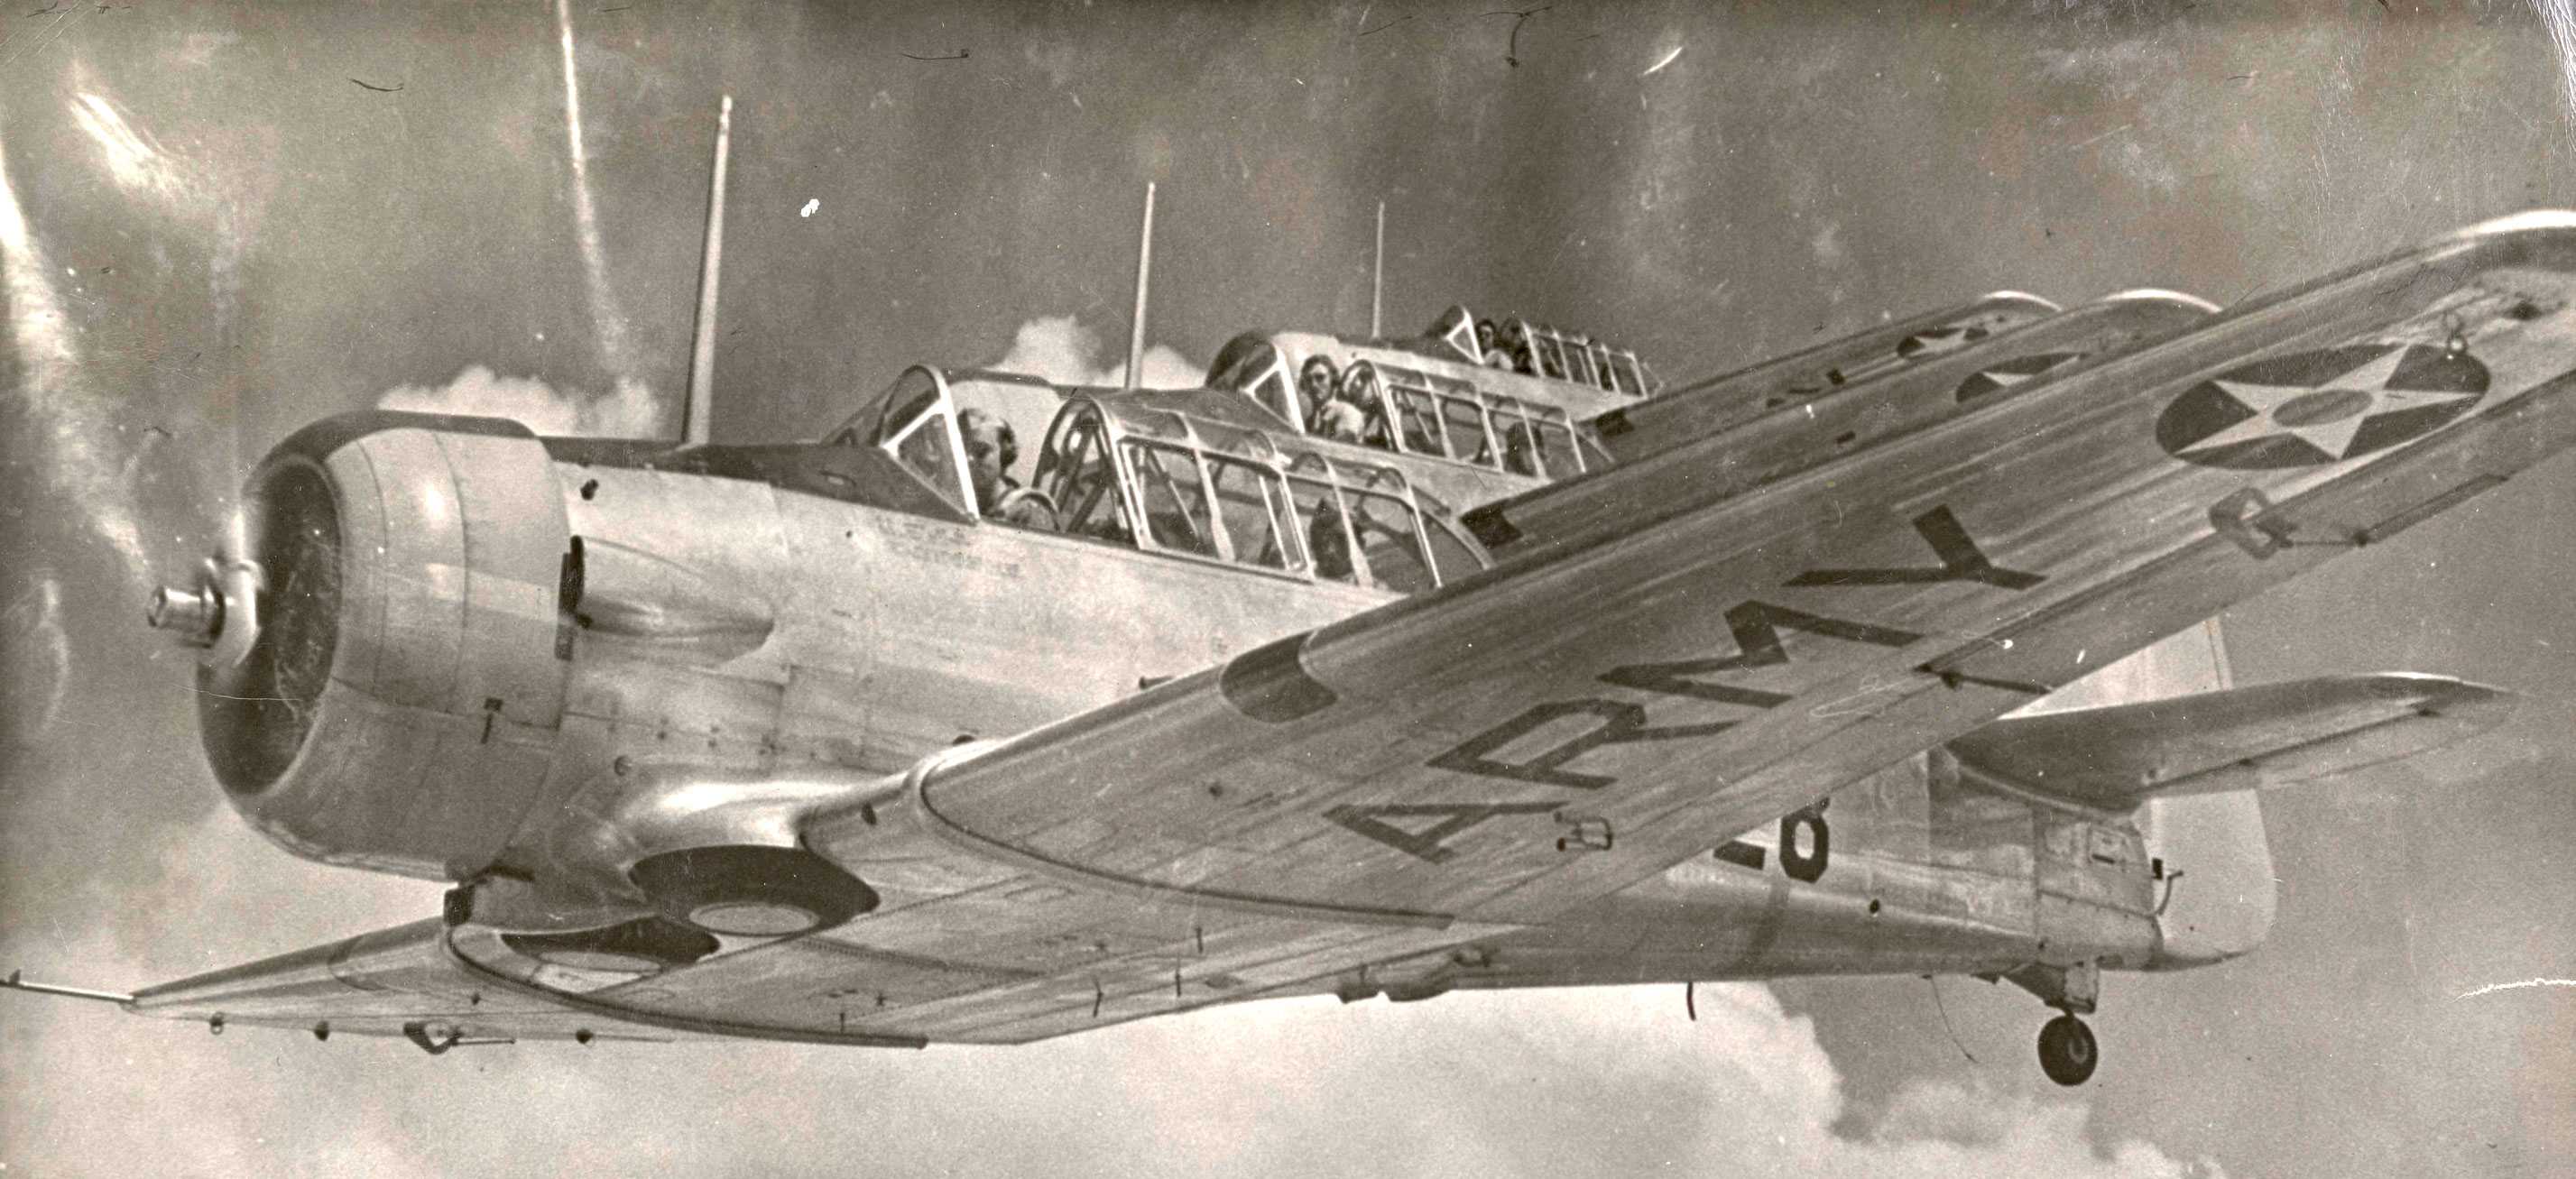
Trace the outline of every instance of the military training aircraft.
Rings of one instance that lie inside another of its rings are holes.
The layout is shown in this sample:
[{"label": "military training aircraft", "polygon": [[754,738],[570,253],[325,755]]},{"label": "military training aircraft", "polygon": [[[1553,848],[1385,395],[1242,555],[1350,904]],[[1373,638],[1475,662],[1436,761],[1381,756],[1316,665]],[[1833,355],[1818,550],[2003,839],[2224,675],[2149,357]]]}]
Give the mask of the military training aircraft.
[{"label": "military training aircraft", "polygon": [[322,419],[281,442],[249,476],[241,524],[196,581],[157,592],[151,622],[195,645],[203,747],[228,801],[264,835],[312,860],[452,883],[441,915],[130,994],[7,980],[180,1020],[404,1037],[432,1053],[490,1042],[741,1037],[866,1046],[1025,1042],[1223,1003],[1296,995],[1422,1000],[1453,990],[1855,974],[1962,974],[2013,981],[2053,1009],[2038,1055],[2060,1084],[2091,1076],[2101,973],[2202,967],[2252,950],[2270,926],[2274,896],[2258,793],[2441,747],[2498,723],[2504,694],[2441,676],[2386,673],[2233,688],[2211,618],[2232,604],[2441,513],[2576,444],[2576,213],[2517,215],[2226,310],[2174,292],[2134,291],[2070,309],[2004,291],[1699,382],[1661,389],[1635,356],[1574,333],[1453,310],[1420,339],[1253,332],[1225,346],[1200,390],[1075,388],[990,370],[908,368],[819,442],[709,444],[698,391],[682,441],[540,437],[513,420],[373,411]]}]

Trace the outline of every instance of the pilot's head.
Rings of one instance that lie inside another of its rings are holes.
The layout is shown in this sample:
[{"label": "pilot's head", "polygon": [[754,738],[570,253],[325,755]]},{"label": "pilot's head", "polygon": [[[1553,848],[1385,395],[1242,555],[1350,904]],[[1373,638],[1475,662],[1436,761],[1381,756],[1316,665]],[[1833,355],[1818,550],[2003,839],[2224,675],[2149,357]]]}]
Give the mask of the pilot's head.
[{"label": "pilot's head", "polygon": [[1306,407],[1309,411],[1330,399],[1337,378],[1332,362],[1325,356],[1318,355],[1307,358],[1302,368],[1299,385]]},{"label": "pilot's head", "polygon": [[1355,364],[1343,374],[1337,392],[1338,398],[1366,409],[1371,403],[1368,386],[1369,367]]},{"label": "pilot's head", "polygon": [[969,408],[959,415],[958,423],[968,464],[968,475],[977,500],[976,508],[979,513],[991,511],[997,506],[1006,473],[1018,458],[1015,434],[1009,424],[980,409]]},{"label": "pilot's head", "polygon": [[1496,336],[1496,328],[1494,322],[1489,319],[1482,319],[1477,322],[1476,331],[1479,348],[1491,351],[1494,345]]}]

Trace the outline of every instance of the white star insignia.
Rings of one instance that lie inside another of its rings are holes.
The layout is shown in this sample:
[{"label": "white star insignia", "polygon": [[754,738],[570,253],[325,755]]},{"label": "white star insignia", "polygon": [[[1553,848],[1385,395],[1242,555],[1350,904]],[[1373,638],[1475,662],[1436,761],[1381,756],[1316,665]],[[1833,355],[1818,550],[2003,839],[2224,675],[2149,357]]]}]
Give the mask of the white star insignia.
[{"label": "white star insignia", "polygon": [[[2376,416],[2451,403],[2480,396],[2478,392],[2390,389],[2388,384],[2410,350],[2399,345],[2345,373],[2316,385],[2276,385],[2221,379],[2211,383],[2253,412],[2254,416],[2193,443],[2189,450],[2196,452],[2282,436],[2296,437],[2336,461],[2343,458],[2362,425]],[[2365,400],[2350,410],[2331,417],[2292,424],[2279,421],[2275,413],[2284,406],[2325,391],[2357,394]]]}]

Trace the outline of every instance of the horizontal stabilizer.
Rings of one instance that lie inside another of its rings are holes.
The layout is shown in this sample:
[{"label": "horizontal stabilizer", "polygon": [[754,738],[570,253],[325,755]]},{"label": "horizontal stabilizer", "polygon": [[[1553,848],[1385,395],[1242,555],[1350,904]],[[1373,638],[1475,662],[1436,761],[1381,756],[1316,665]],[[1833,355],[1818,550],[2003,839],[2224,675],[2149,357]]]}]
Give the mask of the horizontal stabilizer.
[{"label": "horizontal stabilizer", "polygon": [[2007,787],[2110,810],[2125,810],[2151,796],[2218,792],[2314,781],[2427,752],[2491,728],[2509,716],[2515,699],[2499,690],[2440,676],[2388,673],[2328,677],[2199,694],[2149,702],[1995,721],[1950,743],[1964,771]]}]

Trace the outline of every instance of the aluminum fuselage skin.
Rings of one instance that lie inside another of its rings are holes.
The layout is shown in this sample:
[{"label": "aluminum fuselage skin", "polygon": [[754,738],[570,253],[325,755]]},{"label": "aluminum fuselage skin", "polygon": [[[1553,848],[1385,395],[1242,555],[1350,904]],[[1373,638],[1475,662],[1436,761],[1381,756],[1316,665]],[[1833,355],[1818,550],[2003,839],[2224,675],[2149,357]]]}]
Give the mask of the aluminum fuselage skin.
[{"label": "aluminum fuselage skin", "polygon": [[[567,491],[596,479],[593,499],[573,499],[569,517],[579,534],[725,569],[720,579],[773,603],[778,625],[764,646],[717,665],[689,666],[640,643],[582,638],[565,709],[563,765],[596,767],[661,759],[783,777],[817,763],[892,777],[961,740],[1016,735],[1395,596],[982,522],[956,523],[823,500],[745,482],[564,464],[557,477]],[[2044,955],[2144,967],[2157,947],[2154,886],[2134,825],[2088,819],[1965,787],[1933,757],[1919,757],[1833,795],[1821,815],[1784,824],[1806,879],[1781,855],[1782,828],[1745,832],[1725,859],[1716,850],[1556,923],[1497,938],[1467,967],[1453,953],[1374,973],[1367,986],[1405,997],[1453,986],[1529,986],[1850,973],[1997,973]],[[909,792],[886,789],[867,857],[849,865],[897,910],[987,886],[993,865],[928,832]],[[627,778],[562,775],[534,815],[612,812]],[[1055,939],[1063,932],[1040,913],[1014,928],[977,929],[975,941]],[[539,821],[521,832],[523,855],[541,858],[554,835]],[[871,947],[868,917],[830,934],[834,943]],[[1085,791],[1068,781],[1064,806],[1078,813]]]}]

